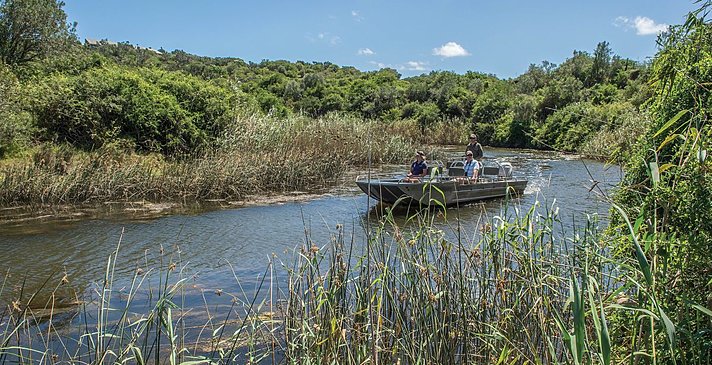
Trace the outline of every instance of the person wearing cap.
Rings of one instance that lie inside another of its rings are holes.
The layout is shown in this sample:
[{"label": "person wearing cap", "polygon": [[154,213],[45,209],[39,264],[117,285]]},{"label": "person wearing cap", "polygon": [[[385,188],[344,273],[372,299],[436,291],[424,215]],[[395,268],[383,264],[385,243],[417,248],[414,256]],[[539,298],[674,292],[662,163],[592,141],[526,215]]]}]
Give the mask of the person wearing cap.
[{"label": "person wearing cap", "polygon": [[468,144],[466,148],[466,151],[471,151],[473,154],[473,158],[478,161],[482,160],[483,154],[483,150],[481,145],[478,141],[477,135],[473,133],[473,134],[470,135],[470,139]]},{"label": "person wearing cap", "polygon": [[417,179],[427,175],[428,166],[427,166],[425,153],[421,151],[417,151],[415,156],[415,160],[412,164],[406,180],[413,182],[420,181]]},{"label": "person wearing cap", "polygon": [[464,165],[464,174],[467,180],[472,181],[476,181],[479,174],[480,166],[479,162],[473,158],[473,152],[469,150],[466,153],[466,161]]}]

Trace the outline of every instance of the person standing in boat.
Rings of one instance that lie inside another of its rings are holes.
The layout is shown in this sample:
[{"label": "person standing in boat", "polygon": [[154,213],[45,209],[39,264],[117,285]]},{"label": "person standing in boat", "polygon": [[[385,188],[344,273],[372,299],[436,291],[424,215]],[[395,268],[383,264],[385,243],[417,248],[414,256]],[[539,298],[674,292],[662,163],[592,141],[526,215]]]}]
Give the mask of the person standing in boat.
[{"label": "person standing in boat", "polygon": [[470,136],[469,142],[466,148],[466,152],[471,151],[475,160],[479,161],[482,159],[483,155],[483,150],[481,145],[478,141],[478,139],[477,135],[473,133]]},{"label": "person standing in boat", "polygon": [[480,167],[480,163],[474,159],[473,155],[474,155],[472,151],[468,150],[466,152],[466,160],[464,166],[464,175],[468,181],[476,181],[479,174]]},{"label": "person standing in boat", "polygon": [[417,151],[415,157],[415,161],[411,165],[410,171],[407,175],[407,181],[418,181],[418,178],[421,178],[427,175],[428,171],[428,167],[426,161],[426,154],[422,151]]}]

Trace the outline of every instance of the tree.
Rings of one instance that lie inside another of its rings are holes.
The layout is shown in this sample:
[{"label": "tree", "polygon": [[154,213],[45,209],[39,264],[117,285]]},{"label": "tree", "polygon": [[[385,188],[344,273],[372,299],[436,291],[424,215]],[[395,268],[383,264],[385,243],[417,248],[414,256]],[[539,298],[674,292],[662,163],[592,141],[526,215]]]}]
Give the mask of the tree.
[{"label": "tree", "polygon": [[0,0],[0,60],[10,65],[16,65],[21,64],[39,59],[62,47],[75,38],[74,31],[75,25],[69,25],[66,21],[66,14],[63,10],[64,2],[55,0]]},{"label": "tree", "polygon": [[612,55],[612,51],[608,42],[604,41],[598,44],[594,53],[593,62],[588,86],[589,86],[607,81]]}]

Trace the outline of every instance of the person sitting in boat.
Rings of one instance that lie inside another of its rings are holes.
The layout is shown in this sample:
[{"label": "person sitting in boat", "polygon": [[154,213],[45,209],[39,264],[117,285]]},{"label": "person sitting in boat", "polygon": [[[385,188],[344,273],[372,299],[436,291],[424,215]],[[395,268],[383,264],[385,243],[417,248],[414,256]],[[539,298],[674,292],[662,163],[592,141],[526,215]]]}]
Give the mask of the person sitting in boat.
[{"label": "person sitting in boat", "polygon": [[464,166],[464,179],[463,177],[464,182],[474,182],[477,180],[481,166],[479,162],[474,159],[474,155],[472,151],[468,150],[466,153],[466,160]]},{"label": "person sitting in boat", "polygon": [[415,157],[415,161],[411,165],[411,167],[406,179],[404,179],[408,182],[418,182],[420,178],[426,176],[428,172],[428,167],[426,161],[426,154],[422,151],[417,151]]},{"label": "person sitting in boat", "polygon": [[483,155],[483,150],[481,145],[478,141],[478,136],[474,133],[470,135],[470,141],[466,147],[466,152],[469,151],[473,153],[473,157],[476,161],[480,161],[482,159]]}]

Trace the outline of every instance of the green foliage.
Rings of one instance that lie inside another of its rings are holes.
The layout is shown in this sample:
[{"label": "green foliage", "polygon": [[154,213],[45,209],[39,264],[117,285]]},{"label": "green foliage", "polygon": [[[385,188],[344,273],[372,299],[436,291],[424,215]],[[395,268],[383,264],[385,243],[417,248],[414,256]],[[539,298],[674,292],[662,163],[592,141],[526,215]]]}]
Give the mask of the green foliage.
[{"label": "green foliage", "polygon": [[535,93],[541,100],[538,109],[538,114],[539,120],[544,120],[556,111],[570,104],[581,100],[582,96],[582,90],[584,89],[583,82],[572,75],[568,74],[564,75],[553,79],[547,86],[539,90]]},{"label": "green foliage", "polygon": [[591,94],[590,98],[593,103],[598,105],[611,103],[617,99],[618,89],[614,85],[610,84],[597,84],[591,89]]},{"label": "green foliage", "polygon": [[[629,114],[637,114],[630,103],[616,103],[600,105],[594,105],[588,101],[569,105],[551,115],[536,131],[535,138],[536,142],[554,149],[568,151],[576,151],[598,132],[609,133],[620,126],[624,115]],[[607,156],[618,145],[606,150],[599,151],[598,156]],[[625,143],[625,139],[619,143]]]},{"label": "green foliage", "polygon": [[649,116],[645,113],[638,112],[635,107],[627,103],[616,103],[608,106],[606,115],[607,123],[599,130],[589,135],[584,144],[578,148],[580,152],[588,156],[596,156],[604,158],[610,161],[620,162],[629,160],[631,158],[630,154],[635,144],[645,133],[650,124]]},{"label": "green foliage", "polygon": [[31,123],[29,113],[22,110],[21,103],[21,93],[19,84],[16,78],[4,64],[0,63],[0,158],[22,150],[28,145],[32,137],[34,129]]},{"label": "green foliage", "polygon": [[117,67],[91,69],[76,76],[56,75],[45,78],[32,90],[33,106],[37,119],[38,127],[42,128],[45,138],[55,141],[69,143],[87,149],[97,148],[117,139],[125,139],[133,141],[139,150],[169,153],[182,153],[206,146],[223,132],[229,122],[237,100],[236,95],[228,90],[187,75],[147,69],[139,69],[132,71]]},{"label": "green foliage", "polygon": [[[459,141],[461,136],[475,131],[484,144],[511,147],[554,148],[569,151],[578,151],[584,142],[607,126],[589,120],[601,113],[598,108],[629,100],[635,108],[640,108],[651,94],[647,82],[646,65],[614,55],[607,42],[599,43],[593,54],[577,51],[560,66],[544,61],[541,65],[531,65],[527,72],[513,80],[501,80],[493,76],[474,72],[460,73],[437,71],[405,79],[393,68],[364,73],[352,67],[340,67],[328,62],[276,61],[248,62],[235,58],[215,58],[195,56],[179,50],[159,52],[122,43],[102,42],[83,45],[72,43],[65,47],[56,42],[44,42],[53,52],[37,53],[36,61],[10,66],[19,83],[18,100],[28,100],[18,105],[12,121],[5,120],[5,131],[12,129],[14,150],[26,148],[31,141],[69,143],[84,149],[98,148],[114,140],[131,141],[139,151],[154,151],[170,155],[210,147],[238,114],[250,115],[255,112],[281,118],[302,115],[318,118],[334,113],[370,120],[397,121],[403,119],[416,121],[419,125],[418,141],[425,135],[439,135],[438,139],[424,138],[423,142]],[[2,3],[7,14],[13,9],[26,9],[34,17],[55,25],[53,38],[68,40],[74,37],[59,3],[46,0],[7,0]],[[462,124],[468,127],[449,136],[440,133]],[[561,110],[573,111],[585,117],[575,119]]]},{"label": "green foliage", "polygon": [[608,79],[611,65],[612,55],[612,51],[610,48],[609,43],[604,41],[598,44],[594,53],[591,69],[588,79],[588,86],[605,83]]},{"label": "green foliage", "polygon": [[59,50],[74,39],[74,28],[67,24],[66,15],[62,9],[64,2],[56,0],[1,0],[0,5],[0,61],[10,65],[16,65],[39,59],[51,53]]},{"label": "green foliage", "polygon": [[[418,120],[422,130],[433,127],[443,121],[455,120],[468,122],[470,127],[462,133],[477,132],[484,143],[500,146],[549,148],[533,141],[533,137],[553,112],[582,101],[590,101],[589,107],[606,105],[631,98],[637,108],[650,96],[643,75],[646,66],[614,55],[606,42],[601,42],[593,56],[585,52],[577,52],[560,66],[545,62],[540,65],[532,65],[526,73],[513,80],[500,80],[492,76],[471,72],[461,75],[445,71],[439,71],[404,79],[393,68],[370,72],[361,72],[351,67],[339,67],[331,63],[272,61],[249,63],[233,58],[217,59],[193,56],[181,51],[159,54],[125,44],[113,45],[105,44],[91,48],[107,59],[97,61],[105,65],[107,60],[131,67],[159,68],[174,71],[182,71],[201,79],[228,80],[246,94],[244,105],[254,105],[253,110],[280,117],[302,114],[318,118],[333,112],[347,113],[361,118],[394,121],[402,118]],[[582,140],[600,129],[580,127],[577,140]],[[560,144],[567,150],[576,150],[581,146],[575,143]],[[559,130],[550,130],[555,135]]]},{"label": "green foliage", "polygon": [[669,309],[671,320],[680,324],[672,341],[679,341],[680,347],[691,349],[685,352],[670,352],[669,358],[689,363],[701,355],[707,359],[712,343],[709,318],[699,314],[699,306],[709,307],[712,299],[709,295],[712,272],[709,267],[710,258],[709,245],[712,239],[712,180],[709,175],[712,168],[712,161],[706,156],[711,147],[712,127],[708,121],[712,110],[712,92],[709,87],[712,80],[712,25],[706,15],[712,7],[712,2],[707,1],[702,4],[699,10],[690,14],[685,25],[672,27],[669,33],[659,37],[661,49],[652,65],[653,88],[654,96],[650,104],[653,121],[626,164],[626,174],[623,187],[616,196],[616,200],[628,216],[638,217],[639,235],[644,237],[653,279],[659,283],[655,288],[659,306]]}]

